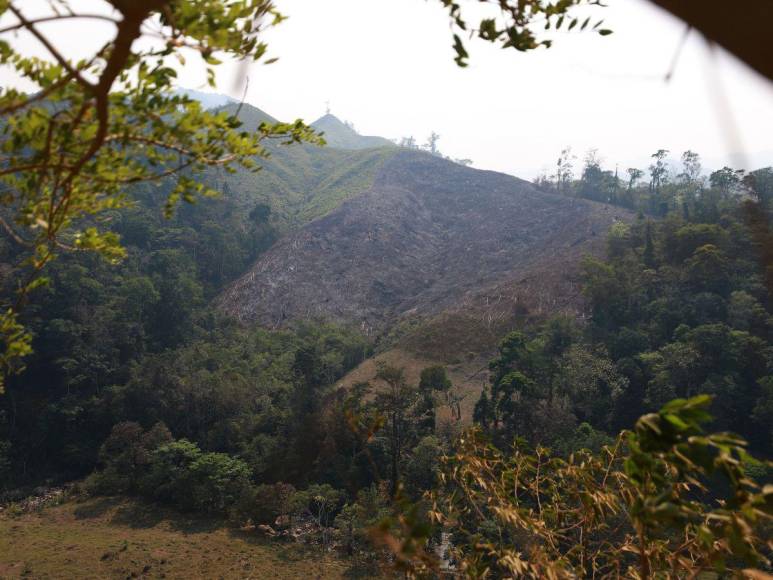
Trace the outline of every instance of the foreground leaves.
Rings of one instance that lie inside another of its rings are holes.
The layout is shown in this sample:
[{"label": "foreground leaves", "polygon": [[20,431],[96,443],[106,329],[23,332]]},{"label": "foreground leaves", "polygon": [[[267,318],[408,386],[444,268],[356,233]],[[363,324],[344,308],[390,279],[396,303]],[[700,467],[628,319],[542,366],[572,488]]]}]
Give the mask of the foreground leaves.
[{"label": "foreground leaves", "polygon": [[[0,64],[37,89],[32,95],[10,86],[0,89],[0,223],[5,233],[20,249],[21,260],[13,274],[17,297],[0,324],[5,349],[0,358],[0,370],[5,373],[24,368],[16,361],[29,352],[30,338],[20,326],[16,317],[31,290],[43,280],[39,273],[62,251],[92,251],[115,263],[126,255],[119,238],[107,225],[115,212],[133,204],[128,188],[131,184],[177,180],[163,210],[168,216],[180,201],[193,202],[197,197],[218,195],[195,177],[206,166],[232,167],[236,164],[256,170],[255,159],[268,155],[260,141],[278,137],[286,142],[323,141],[301,121],[242,127],[235,110],[206,112],[198,103],[172,92],[176,75],[170,59],[185,63],[185,54],[197,53],[213,87],[216,66],[224,56],[258,61],[265,55],[266,45],[258,40],[264,28],[282,21],[271,0],[198,0],[190,3],[159,0],[102,2],[103,12],[81,14],[65,0],[52,2],[50,15],[27,17],[20,2],[1,2],[0,14],[13,23],[0,29]],[[52,21],[77,21],[84,18],[106,21],[115,25],[115,37],[89,58],[75,62],[67,57],[65,44],[45,27]],[[45,60],[16,51],[12,42],[18,33],[35,38],[48,51]]]},{"label": "foreground leaves", "polygon": [[[773,515],[773,485],[760,486],[745,475],[743,464],[749,460],[743,440],[727,433],[704,434],[701,426],[708,421],[709,396],[672,401],[657,413],[641,417],[631,432],[622,432],[613,446],[606,446],[598,455],[584,450],[562,459],[541,446],[531,452],[518,443],[505,454],[485,441],[475,429],[460,440],[455,454],[446,458],[442,474],[442,489],[431,496],[430,521],[453,536],[453,559],[466,577],[574,578],[579,577],[677,578],[692,577],[705,570],[752,575],[768,564],[765,554],[771,546],[765,535]],[[426,533],[420,558],[416,556],[416,536],[426,521],[406,509],[398,536],[406,538],[387,543],[397,550],[397,560],[415,576],[430,574],[437,563],[427,565]],[[411,546],[411,553],[401,552],[402,546]]]}]

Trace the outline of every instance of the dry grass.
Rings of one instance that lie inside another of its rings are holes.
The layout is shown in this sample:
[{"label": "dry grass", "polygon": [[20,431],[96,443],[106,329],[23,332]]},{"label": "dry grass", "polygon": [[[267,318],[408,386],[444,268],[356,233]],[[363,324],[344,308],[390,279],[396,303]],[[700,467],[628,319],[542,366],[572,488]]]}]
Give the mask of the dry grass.
[{"label": "dry grass", "polygon": [[[359,382],[372,381],[376,374],[378,364],[382,362],[403,369],[408,383],[412,385],[419,385],[421,371],[427,367],[441,364],[445,366],[452,383],[465,397],[460,403],[462,414],[462,425],[471,425],[473,410],[484,384],[487,384],[488,376],[487,357],[480,357],[468,358],[455,364],[449,364],[440,360],[423,357],[402,349],[395,348],[375,356],[364,361],[344,377],[339,383],[346,387],[350,387]],[[445,407],[438,410],[438,421],[451,421],[450,412]]]},{"label": "dry grass", "polygon": [[229,528],[223,521],[194,516],[184,516],[160,507],[122,498],[99,498],[78,502],[73,501],[35,513],[13,517],[9,515],[0,516],[0,578],[195,578],[286,579],[342,578],[346,568],[346,563],[315,548],[269,541],[249,532]]}]

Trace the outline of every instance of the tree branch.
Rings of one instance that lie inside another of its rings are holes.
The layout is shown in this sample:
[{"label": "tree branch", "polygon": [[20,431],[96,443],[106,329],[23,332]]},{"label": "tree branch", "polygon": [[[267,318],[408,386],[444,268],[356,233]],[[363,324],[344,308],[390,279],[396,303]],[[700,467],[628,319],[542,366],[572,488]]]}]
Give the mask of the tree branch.
[{"label": "tree branch", "polygon": [[81,76],[79,72],[71,66],[69,62],[63,56],[34,26],[31,21],[27,20],[17,8],[10,4],[9,9],[31,33],[38,39],[61,66],[74,78],[85,87],[90,90],[94,90],[94,86]]},{"label": "tree branch", "polygon": [[[43,17],[27,21],[28,25],[33,25],[41,23],[69,19],[95,19],[110,22],[117,25],[120,21],[114,19],[104,15],[94,14],[68,14],[66,15],[59,15]],[[0,34],[17,30],[28,26],[22,21],[17,24],[0,29]]]}]

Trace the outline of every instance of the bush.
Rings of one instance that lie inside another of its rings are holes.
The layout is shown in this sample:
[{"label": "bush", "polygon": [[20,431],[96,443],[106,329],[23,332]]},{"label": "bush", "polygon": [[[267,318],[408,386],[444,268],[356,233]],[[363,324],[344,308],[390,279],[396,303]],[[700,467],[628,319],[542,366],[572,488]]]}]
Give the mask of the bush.
[{"label": "bush", "polygon": [[195,443],[182,439],[160,446],[152,456],[149,472],[143,482],[142,487],[146,495],[174,504],[183,509],[225,513],[244,497],[251,489],[251,471],[245,462],[222,453],[204,453]]},{"label": "bush", "polygon": [[94,473],[86,480],[85,487],[89,493],[107,494],[135,492],[141,479],[146,476],[153,454],[158,447],[172,440],[169,430],[161,422],[146,431],[136,422],[120,422],[113,427],[110,434],[101,447],[99,456],[104,468],[101,472]]},{"label": "bush", "polygon": [[164,501],[175,504],[184,509],[194,509],[195,505],[192,498],[191,489],[192,482],[190,466],[200,457],[202,452],[197,445],[185,439],[181,439],[161,446],[153,454],[148,474],[141,483],[141,489],[145,495]]},{"label": "bush", "polygon": [[329,539],[327,531],[335,519],[336,514],[340,511],[341,505],[344,498],[344,493],[327,484],[313,484],[307,490],[295,492],[289,500],[291,514],[312,517],[320,530],[322,543],[326,545]]},{"label": "bush", "polygon": [[295,488],[290,484],[280,482],[273,484],[262,484],[245,490],[234,505],[232,511],[232,516],[237,522],[244,523],[250,521],[255,524],[266,524],[275,525],[279,517],[291,513],[291,499],[296,492]]},{"label": "bush", "polygon": [[196,510],[225,513],[246,493],[251,489],[251,471],[248,465],[240,459],[231,457],[223,453],[203,453],[189,465],[190,479],[192,486],[189,492]]}]

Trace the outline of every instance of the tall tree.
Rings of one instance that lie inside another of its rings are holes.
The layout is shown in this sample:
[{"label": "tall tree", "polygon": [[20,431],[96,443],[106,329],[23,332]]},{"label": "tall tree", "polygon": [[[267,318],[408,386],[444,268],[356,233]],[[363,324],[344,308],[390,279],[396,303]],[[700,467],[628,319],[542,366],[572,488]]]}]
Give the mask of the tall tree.
[{"label": "tall tree", "polygon": [[639,180],[643,177],[644,173],[640,169],[634,168],[628,168],[627,172],[629,176],[627,189],[630,191],[635,187]]},{"label": "tall tree", "polygon": [[702,168],[701,162],[699,154],[691,150],[687,150],[681,156],[683,170],[678,177],[682,182],[688,185],[697,184],[700,179]]},{"label": "tall tree", "polygon": [[440,152],[437,146],[437,144],[441,136],[434,131],[433,130],[429,136],[428,135],[427,141],[424,147],[427,151],[434,155],[440,155]]},{"label": "tall tree", "polygon": [[409,411],[416,402],[417,390],[406,383],[403,369],[381,364],[375,377],[382,384],[382,388],[377,391],[374,401],[375,407],[385,418],[384,432],[386,437],[389,457],[389,481],[390,495],[394,497],[400,483],[403,459],[405,451],[408,446],[411,424]]},{"label": "tall tree", "polygon": [[554,177],[557,191],[564,193],[568,191],[573,178],[573,160],[577,158],[572,153],[571,147],[567,146],[562,150],[556,163],[556,172]]},{"label": "tall tree", "polygon": [[[176,183],[165,204],[169,214],[180,200],[193,201],[197,196],[217,194],[195,179],[195,172],[207,166],[241,165],[254,169],[253,157],[267,154],[260,140],[277,136],[289,141],[313,141],[319,138],[300,121],[293,124],[266,124],[241,130],[239,120],[230,112],[209,112],[188,98],[172,92],[176,71],[168,64],[172,56],[185,63],[185,54],[198,54],[212,87],[215,83],[215,67],[223,56],[257,61],[265,56],[267,46],[258,39],[265,29],[283,20],[271,0],[202,0],[196,3],[167,0],[103,0],[104,11],[85,11],[65,0],[50,4],[50,13],[28,17],[25,2],[0,1],[0,15],[10,19],[0,31],[0,63],[36,89],[32,94],[7,85],[0,92],[0,148],[2,152],[0,225],[9,237],[23,249],[23,260],[15,272],[19,292],[0,314],[0,332],[6,347],[0,356],[3,374],[20,368],[20,358],[30,352],[30,337],[18,321],[18,313],[32,290],[45,281],[40,272],[62,251],[95,251],[114,263],[126,255],[117,235],[108,228],[107,213],[130,204],[126,185],[159,181],[176,174]],[[106,21],[115,27],[114,37],[92,55],[77,61],[67,55],[67,44],[46,25],[58,22],[78,22],[84,19]],[[37,41],[48,57],[41,59],[16,50],[7,36],[22,33]]]},{"label": "tall tree", "polygon": [[650,183],[650,191],[659,192],[661,188],[668,180],[668,171],[667,158],[669,151],[665,149],[660,149],[650,156],[654,161],[649,167],[650,174],[651,178]]}]

